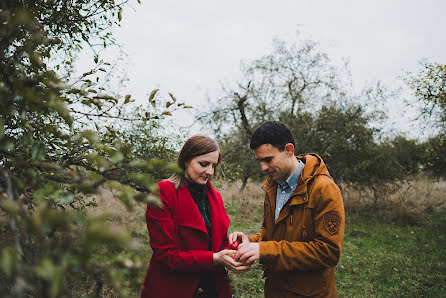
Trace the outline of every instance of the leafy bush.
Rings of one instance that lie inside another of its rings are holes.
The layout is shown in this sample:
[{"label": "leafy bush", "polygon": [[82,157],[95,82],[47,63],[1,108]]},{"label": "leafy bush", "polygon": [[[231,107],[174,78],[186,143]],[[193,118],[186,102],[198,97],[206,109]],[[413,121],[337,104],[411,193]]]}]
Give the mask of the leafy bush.
[{"label": "leafy bush", "polygon": [[[72,65],[76,51],[88,44],[94,50],[97,43],[104,47],[114,43],[110,29],[121,21],[122,6],[127,2],[118,4],[111,0],[101,1],[15,1],[7,0],[0,3],[0,101],[0,216],[1,230],[0,253],[0,297],[21,297],[102,296],[110,288],[118,296],[128,296],[129,283],[142,264],[130,253],[139,246],[125,233],[113,230],[108,223],[108,214],[86,212],[97,205],[95,197],[103,185],[112,188],[118,199],[131,210],[135,201],[157,204],[157,198],[149,194],[157,189],[155,182],[163,169],[176,170],[175,166],[165,161],[171,159],[172,151],[164,151],[165,142],[158,131],[160,122],[174,110],[186,107],[171,95],[169,100],[161,101],[154,90],[148,99],[149,107],[132,108],[137,111],[129,115],[125,113],[125,107],[133,104],[130,94],[122,98],[108,94],[100,84],[108,64],[95,55],[95,67],[78,78],[68,76],[63,79],[56,73],[68,65]],[[112,126],[129,122],[130,133],[122,126]],[[155,154],[153,148],[158,148]]]}]

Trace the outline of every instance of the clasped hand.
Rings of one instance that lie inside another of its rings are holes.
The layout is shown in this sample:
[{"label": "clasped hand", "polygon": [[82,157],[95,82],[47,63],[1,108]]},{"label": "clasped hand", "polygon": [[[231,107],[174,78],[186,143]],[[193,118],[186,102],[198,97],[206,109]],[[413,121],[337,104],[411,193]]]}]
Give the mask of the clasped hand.
[{"label": "clasped hand", "polygon": [[238,261],[236,261],[234,257],[236,253],[236,250],[232,250],[226,249],[213,254],[213,260],[215,265],[220,265],[225,267],[230,270],[237,272],[242,272],[247,271],[250,267],[251,266]]},{"label": "clasped hand", "polygon": [[229,241],[230,247],[236,241],[241,244],[238,245],[238,250],[230,250],[226,249],[214,254],[214,264],[221,265],[233,271],[238,272],[243,272],[249,270],[253,262],[259,259],[260,255],[259,248],[259,243],[255,242],[250,242],[247,236],[242,232],[233,232],[229,237]]},{"label": "clasped hand", "polygon": [[236,240],[240,243],[236,252],[234,256],[234,260],[241,263],[246,266],[251,266],[254,261],[259,260],[260,256],[259,247],[259,242],[250,242],[247,236],[242,232],[233,232],[229,237],[229,244],[232,245]]}]

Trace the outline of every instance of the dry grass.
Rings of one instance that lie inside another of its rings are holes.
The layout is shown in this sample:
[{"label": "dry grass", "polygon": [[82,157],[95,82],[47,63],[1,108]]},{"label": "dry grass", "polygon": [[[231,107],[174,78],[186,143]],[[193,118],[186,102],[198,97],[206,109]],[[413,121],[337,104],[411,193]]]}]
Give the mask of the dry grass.
[{"label": "dry grass", "polygon": [[258,232],[263,218],[263,210],[264,192],[261,188],[261,183],[257,182],[249,182],[246,186],[243,192],[239,191],[241,183],[236,182],[231,184],[227,183],[219,183],[216,187],[222,195],[226,210],[231,220],[231,224],[229,229],[230,233],[237,230],[241,230],[246,233],[251,234]]},{"label": "dry grass", "polygon": [[133,233],[137,232],[139,233],[142,229],[147,234],[145,219],[145,215],[146,205],[138,202],[132,204],[134,210],[128,210],[126,206],[119,201],[115,196],[113,192],[109,189],[102,189],[100,193],[96,197],[96,201],[98,205],[98,208],[93,208],[90,210],[94,210],[98,209],[102,212],[106,212],[110,214],[110,224],[113,229],[118,228],[124,229]]},{"label": "dry grass", "polygon": [[[342,191],[346,213],[361,213],[367,211],[379,213],[386,219],[399,221],[410,224],[427,219],[429,214],[446,204],[446,180],[436,181],[424,175],[420,175],[411,180],[386,186],[385,191],[377,198],[371,189],[365,189],[359,190],[350,186],[343,185]],[[261,188],[261,182],[250,181],[243,192],[239,191],[241,182],[229,183],[217,181],[213,184],[221,194],[228,214],[236,225],[250,223],[254,226],[253,231],[257,230],[262,218],[264,192]],[[132,236],[147,237],[147,233],[144,214],[146,205],[138,203],[134,204],[134,211],[129,211],[114,195],[110,190],[104,189],[96,198],[100,211],[106,211],[111,214],[110,223],[113,228],[122,228],[132,232]]]},{"label": "dry grass", "polygon": [[379,189],[379,192],[375,192],[370,189],[365,189],[359,190],[349,186],[343,186],[343,196],[346,213],[355,213],[374,212],[384,220],[406,224],[411,224],[424,223],[429,220],[429,215],[446,205],[446,181],[442,180],[439,181],[432,179],[425,175],[419,175],[413,179],[395,184],[387,185]]}]

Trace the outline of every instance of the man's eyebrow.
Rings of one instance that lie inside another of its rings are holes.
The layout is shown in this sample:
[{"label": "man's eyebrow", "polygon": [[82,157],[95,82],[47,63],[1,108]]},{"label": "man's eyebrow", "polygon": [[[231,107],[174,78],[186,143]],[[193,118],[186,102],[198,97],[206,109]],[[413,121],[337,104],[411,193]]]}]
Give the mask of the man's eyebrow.
[{"label": "man's eyebrow", "polygon": [[268,157],[260,158],[262,159],[256,158],[257,161],[264,161],[268,159],[272,159],[272,156],[266,156]]}]

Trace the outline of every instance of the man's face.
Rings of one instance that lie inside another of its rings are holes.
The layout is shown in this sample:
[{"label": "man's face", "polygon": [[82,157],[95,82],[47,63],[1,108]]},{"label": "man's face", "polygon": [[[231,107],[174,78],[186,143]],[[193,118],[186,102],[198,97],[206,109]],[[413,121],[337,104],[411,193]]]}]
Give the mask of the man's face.
[{"label": "man's face", "polygon": [[[272,178],[270,179],[276,180],[280,179],[285,180],[291,175],[292,163],[292,159],[296,157],[294,157],[294,146],[291,144],[287,144],[284,151],[281,151],[272,145],[270,144],[263,144],[254,150],[255,158],[260,162],[261,170],[269,175],[268,176]],[[289,145],[291,145],[291,149]]]}]

